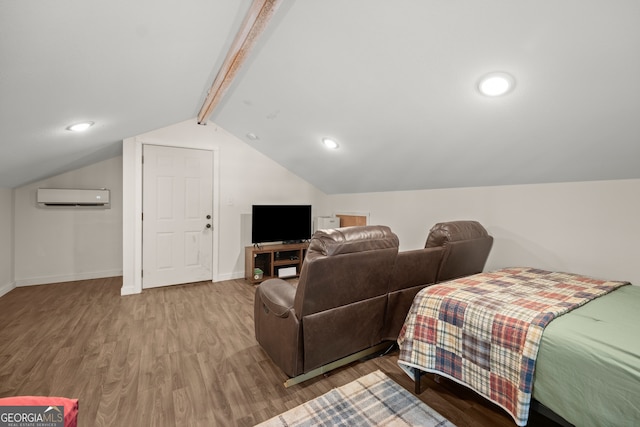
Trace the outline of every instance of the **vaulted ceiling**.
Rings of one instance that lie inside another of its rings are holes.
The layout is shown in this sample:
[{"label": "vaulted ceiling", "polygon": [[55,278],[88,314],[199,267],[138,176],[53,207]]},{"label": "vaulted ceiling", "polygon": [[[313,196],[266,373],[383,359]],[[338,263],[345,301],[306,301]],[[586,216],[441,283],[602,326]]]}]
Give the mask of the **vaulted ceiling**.
[{"label": "vaulted ceiling", "polygon": [[[447,1],[423,0],[285,0],[209,119],[327,193],[341,193],[614,179],[640,178],[640,2],[635,0]],[[14,187],[119,154],[123,139],[196,117],[252,1],[248,0],[114,0],[102,2],[82,0],[0,1],[0,187]],[[485,97],[476,90],[479,77],[493,71],[505,71],[515,76],[516,88],[504,97]],[[85,120],[96,122],[89,132],[75,135],[64,127]],[[339,150],[328,150],[321,143],[322,137],[333,137],[340,143]]]}]

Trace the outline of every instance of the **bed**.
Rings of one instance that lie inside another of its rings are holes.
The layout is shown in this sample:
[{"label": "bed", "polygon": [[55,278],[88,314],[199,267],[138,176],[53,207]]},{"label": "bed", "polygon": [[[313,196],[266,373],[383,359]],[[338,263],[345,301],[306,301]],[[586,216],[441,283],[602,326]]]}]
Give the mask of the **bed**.
[{"label": "bed", "polygon": [[469,387],[506,410],[518,426],[526,425],[533,398],[569,423],[579,426],[640,426],[640,287],[624,282],[598,280],[580,275],[547,271],[526,267],[520,267],[479,274],[424,288],[416,297],[398,339],[400,350],[399,365],[418,382],[421,372],[436,373]]}]

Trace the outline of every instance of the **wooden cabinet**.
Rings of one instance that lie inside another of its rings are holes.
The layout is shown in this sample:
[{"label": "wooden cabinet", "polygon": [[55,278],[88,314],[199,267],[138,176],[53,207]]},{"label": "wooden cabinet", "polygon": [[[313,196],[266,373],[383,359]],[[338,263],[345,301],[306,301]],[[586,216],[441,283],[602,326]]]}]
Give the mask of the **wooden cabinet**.
[{"label": "wooden cabinet", "polygon": [[[271,278],[278,277],[294,277],[299,276],[306,251],[308,247],[308,243],[299,243],[295,244],[287,244],[265,245],[261,247],[249,246],[245,247],[245,279],[252,283],[258,283]],[[254,274],[256,268],[262,270],[262,276]]]}]

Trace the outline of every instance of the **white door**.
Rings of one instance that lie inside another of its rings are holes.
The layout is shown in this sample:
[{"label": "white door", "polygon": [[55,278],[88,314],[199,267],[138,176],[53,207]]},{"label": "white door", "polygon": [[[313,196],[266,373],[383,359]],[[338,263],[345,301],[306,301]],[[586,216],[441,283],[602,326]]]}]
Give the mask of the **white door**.
[{"label": "white door", "polygon": [[213,206],[212,184],[213,176],[213,155],[212,151],[148,145],[143,145],[143,269],[142,284],[144,288],[211,280],[212,276],[213,242],[212,218]]}]

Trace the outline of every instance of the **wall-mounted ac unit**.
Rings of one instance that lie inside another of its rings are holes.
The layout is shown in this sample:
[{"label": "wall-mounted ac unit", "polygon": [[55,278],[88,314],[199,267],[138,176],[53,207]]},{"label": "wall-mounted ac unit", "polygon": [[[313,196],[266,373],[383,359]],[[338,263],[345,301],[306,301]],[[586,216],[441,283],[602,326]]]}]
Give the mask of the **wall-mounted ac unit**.
[{"label": "wall-mounted ac unit", "polygon": [[37,191],[37,202],[39,206],[54,207],[89,207],[110,208],[110,190],[106,189],[63,189],[39,188]]}]

